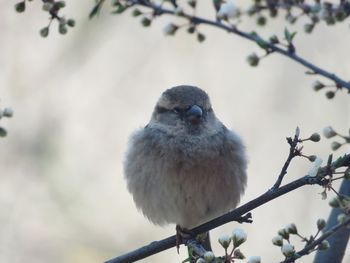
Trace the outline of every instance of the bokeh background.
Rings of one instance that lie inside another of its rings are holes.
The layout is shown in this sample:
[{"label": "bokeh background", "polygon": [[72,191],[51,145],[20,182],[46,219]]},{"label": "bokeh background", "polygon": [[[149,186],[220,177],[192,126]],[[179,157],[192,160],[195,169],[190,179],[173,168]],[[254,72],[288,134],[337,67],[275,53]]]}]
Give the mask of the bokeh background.
[{"label": "bokeh background", "polygon": [[[199,28],[207,37],[207,41],[201,44],[183,30],[174,37],[165,37],[162,32],[164,26],[175,18],[163,16],[146,29],[128,12],[120,16],[110,15],[108,3],[96,19],[88,20],[87,16],[93,5],[93,1],[69,1],[63,13],[77,20],[77,26],[64,36],[58,34],[55,22],[48,38],[42,39],[37,32],[47,24],[47,14],[41,11],[41,1],[29,2],[25,14],[15,14],[12,1],[0,1],[0,87],[1,107],[10,106],[16,111],[12,119],[2,119],[1,123],[9,132],[8,137],[0,141],[0,262],[48,262],[101,262],[151,242],[174,234],[174,226],[161,227],[152,225],[136,210],[123,178],[122,165],[128,137],[131,132],[147,123],[156,101],[164,89],[181,84],[197,85],[209,93],[217,115],[227,126],[235,129],[245,140],[249,157],[249,182],[242,203],[253,199],[271,187],[287,156],[288,146],[284,138],[293,134],[296,126],[300,126],[302,136],[307,137],[314,132],[321,132],[325,126],[331,125],[340,132],[346,133],[350,126],[350,96],[340,91],[333,100],[327,100],[323,92],[315,93],[311,87],[313,81],[321,78],[304,74],[305,68],[281,56],[273,55],[263,61],[258,68],[250,68],[244,59],[253,51],[263,53],[255,44],[225,32],[203,26]],[[271,241],[278,229],[293,221],[304,235],[315,234],[317,218],[327,218],[330,208],[320,197],[321,187],[307,186],[271,202],[253,211],[254,225],[227,224],[211,232],[216,254],[224,254],[216,241],[220,234],[229,234],[237,226],[248,232],[248,240],[241,249],[246,256],[260,255],[264,262],[278,262],[283,258],[278,247],[272,246]],[[350,71],[349,52],[350,31],[348,22],[332,27],[321,25],[310,36],[302,32],[302,22],[289,28],[300,31],[295,39],[298,53],[318,65],[347,79]],[[183,247],[179,256],[174,248],[148,258],[142,262],[182,262],[187,251]],[[317,154],[325,160],[330,152],[330,140],[324,139],[319,143],[305,143],[304,154]],[[295,179],[307,173],[311,163],[304,159],[296,159],[292,164],[285,181]],[[275,32],[281,36],[285,25],[284,19],[277,19],[266,28],[258,28],[258,32],[268,37]],[[214,16],[209,2],[200,2],[198,13],[210,17]],[[256,28],[254,21],[247,19],[241,23],[241,28],[250,31]],[[313,256],[303,258],[299,262],[312,262]],[[350,262],[350,252],[348,248],[344,262]],[[336,155],[349,151],[349,147],[343,147]],[[294,239],[296,248],[301,248],[300,240]]]}]

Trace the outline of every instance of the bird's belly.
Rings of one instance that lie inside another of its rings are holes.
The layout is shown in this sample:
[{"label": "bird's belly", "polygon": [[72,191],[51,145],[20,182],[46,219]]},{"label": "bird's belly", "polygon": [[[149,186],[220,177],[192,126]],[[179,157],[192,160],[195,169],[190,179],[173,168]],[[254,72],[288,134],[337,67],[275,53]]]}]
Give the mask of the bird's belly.
[{"label": "bird's belly", "polygon": [[[232,172],[219,161],[210,160],[199,164],[178,163],[178,169],[170,168],[166,169],[161,173],[162,177],[159,181],[159,185],[152,190],[153,199],[155,200],[157,196],[161,196],[161,200],[153,202],[157,205],[157,217],[162,218],[163,222],[179,224],[184,227],[190,228],[200,224],[222,214],[235,207],[239,199],[240,193],[235,190],[236,181],[233,170]],[[152,215],[147,216],[152,220]]]},{"label": "bird's belly", "polygon": [[243,158],[241,145],[232,141],[224,142],[222,136],[218,135],[204,138],[171,136],[162,139],[152,140],[154,144],[141,147],[142,151],[132,151],[129,155],[125,170],[129,190],[133,195],[134,200],[137,206],[149,220],[156,224],[163,225],[167,223],[175,223],[187,228],[191,228],[205,222],[234,208],[238,203],[246,182],[245,163]]}]

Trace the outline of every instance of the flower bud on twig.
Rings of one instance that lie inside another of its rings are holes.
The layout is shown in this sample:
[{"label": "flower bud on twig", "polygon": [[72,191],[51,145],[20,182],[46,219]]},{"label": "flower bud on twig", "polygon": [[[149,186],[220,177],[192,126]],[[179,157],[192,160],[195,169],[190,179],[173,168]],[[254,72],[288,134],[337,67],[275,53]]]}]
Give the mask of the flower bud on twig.
[{"label": "flower bud on twig", "polygon": [[247,58],[247,61],[250,66],[254,66],[254,67],[258,65],[259,63],[260,58],[258,57],[256,53],[254,53],[250,54]]},{"label": "flower bud on twig", "polygon": [[281,247],[282,254],[283,253],[286,257],[290,257],[294,255],[295,253],[295,251],[294,246],[288,243],[287,243],[285,244]]},{"label": "flower bud on twig", "polygon": [[222,247],[224,247],[226,249],[228,248],[231,242],[231,237],[227,235],[222,235],[224,236],[220,236],[218,240]]},{"label": "flower bud on twig", "polygon": [[279,235],[277,236],[276,236],[272,239],[272,243],[277,246],[282,246],[283,244],[283,238]]},{"label": "flower bud on twig", "polygon": [[206,263],[207,262],[212,262],[215,258],[215,256],[213,252],[209,251],[207,251],[204,255],[203,257]]},{"label": "flower bud on twig", "polygon": [[261,260],[260,256],[251,256],[248,260],[248,262],[246,263],[260,263],[261,261]]},{"label": "flower bud on twig", "polygon": [[333,151],[334,149],[334,151],[338,149],[343,145],[338,142],[335,141],[331,143],[331,147]]},{"label": "flower bud on twig", "polygon": [[232,234],[232,239],[234,247],[238,247],[239,246],[247,240],[247,234],[243,231],[245,230],[239,229],[235,229]]},{"label": "flower bud on twig", "polygon": [[321,218],[317,220],[317,227],[320,232],[326,225],[326,221],[323,219]]},{"label": "flower bud on twig", "polygon": [[330,138],[336,136],[337,134],[333,129],[331,126],[328,126],[323,129],[323,134],[326,138]]},{"label": "flower bud on twig", "polygon": [[296,234],[298,233],[296,225],[293,223],[290,224],[286,226],[287,231],[291,234]]},{"label": "flower bud on twig", "polygon": [[327,240],[323,240],[318,246],[318,249],[321,250],[326,250],[330,248],[330,245],[328,241]]}]

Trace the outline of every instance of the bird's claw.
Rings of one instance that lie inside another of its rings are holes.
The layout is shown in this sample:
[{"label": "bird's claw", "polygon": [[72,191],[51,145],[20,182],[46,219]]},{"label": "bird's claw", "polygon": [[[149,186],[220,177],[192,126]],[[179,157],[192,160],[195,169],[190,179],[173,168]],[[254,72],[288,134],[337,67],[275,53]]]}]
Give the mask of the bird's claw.
[{"label": "bird's claw", "polygon": [[179,253],[179,248],[181,244],[186,244],[187,241],[194,238],[195,235],[194,234],[191,230],[184,228],[183,229],[180,225],[176,225],[176,245],[178,255]]}]

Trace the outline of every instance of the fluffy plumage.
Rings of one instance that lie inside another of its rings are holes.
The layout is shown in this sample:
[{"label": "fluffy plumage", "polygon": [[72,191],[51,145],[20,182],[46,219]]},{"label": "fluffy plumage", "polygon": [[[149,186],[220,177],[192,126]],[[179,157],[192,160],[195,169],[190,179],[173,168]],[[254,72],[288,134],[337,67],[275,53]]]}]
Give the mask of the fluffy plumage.
[{"label": "fluffy plumage", "polygon": [[186,228],[191,228],[222,214],[236,207],[244,190],[246,182],[246,160],[244,146],[236,133],[227,129],[216,117],[212,109],[208,95],[201,89],[191,86],[177,86],[164,92],[157,103],[149,123],[146,127],[138,130],[131,136],[125,160],[124,167],[125,176],[129,190],[132,194],[136,205],[151,222],[161,225],[168,223],[174,223]]}]

